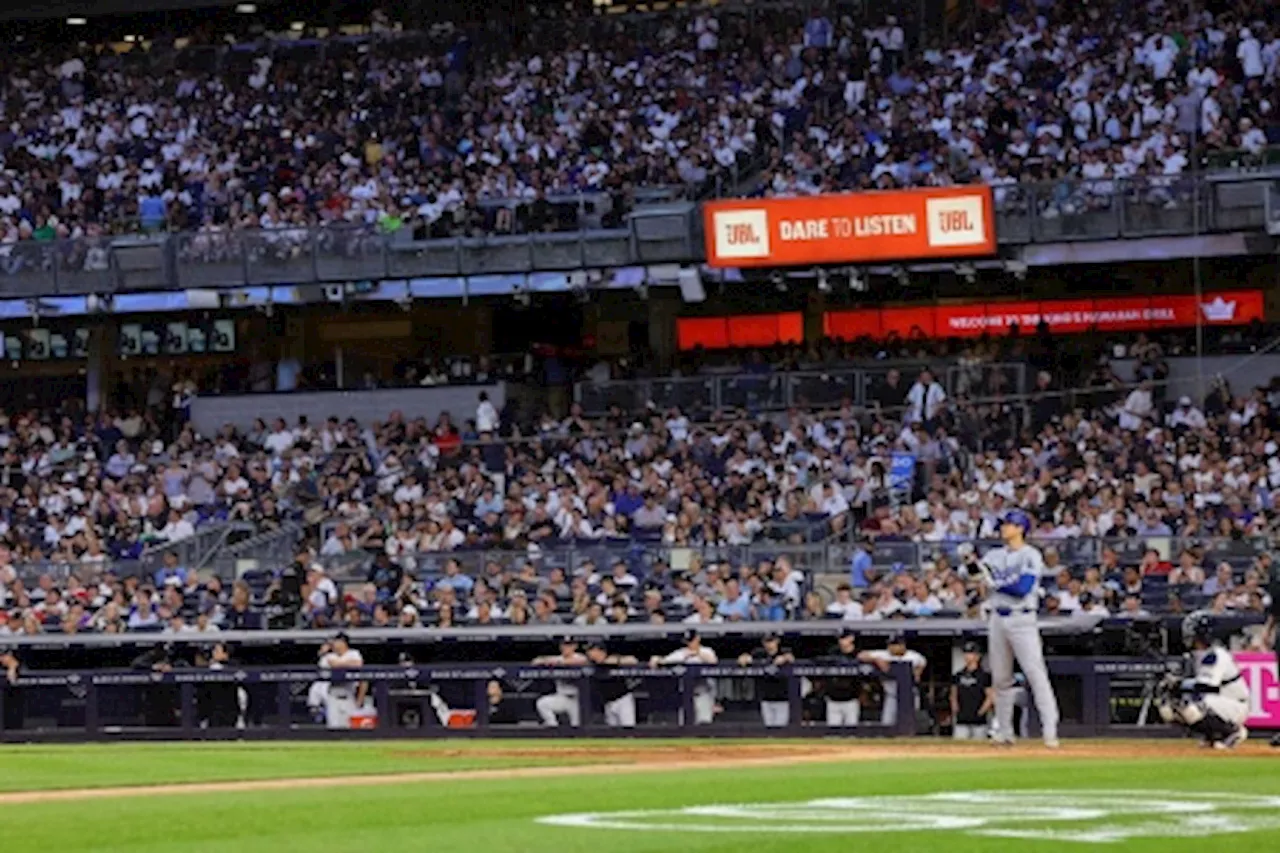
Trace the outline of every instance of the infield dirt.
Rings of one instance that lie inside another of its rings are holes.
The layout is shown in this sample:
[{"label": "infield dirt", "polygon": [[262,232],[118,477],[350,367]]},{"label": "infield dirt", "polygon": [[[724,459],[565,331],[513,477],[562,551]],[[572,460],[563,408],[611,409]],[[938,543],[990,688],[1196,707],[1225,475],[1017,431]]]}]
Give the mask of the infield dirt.
[{"label": "infield dirt", "polygon": [[[1256,757],[1272,753],[1262,744],[1249,743],[1232,752],[1206,752],[1185,741],[1083,741],[1065,744],[1061,749],[1050,750],[1035,744],[1024,744],[1007,751],[982,743],[908,742],[807,744],[721,744],[702,742],[683,745],[608,747],[539,747],[485,748],[487,759],[539,762],[556,761],[563,765],[318,777],[32,791],[0,794],[0,806],[112,798],[378,786],[449,781],[521,779],[637,773],[779,767],[818,763],[889,761],[933,759],[987,759],[996,757],[1071,760],[1174,758],[1200,755]],[[475,754],[464,747],[455,749],[387,750],[386,755],[401,758],[461,758]]]}]

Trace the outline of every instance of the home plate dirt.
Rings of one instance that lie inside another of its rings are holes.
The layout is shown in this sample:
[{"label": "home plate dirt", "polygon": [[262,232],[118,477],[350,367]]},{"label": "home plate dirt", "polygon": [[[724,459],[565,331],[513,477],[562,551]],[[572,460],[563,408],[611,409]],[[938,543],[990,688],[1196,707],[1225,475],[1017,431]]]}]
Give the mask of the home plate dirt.
[{"label": "home plate dirt", "polygon": [[[446,781],[523,779],[634,773],[794,766],[803,764],[923,759],[968,759],[997,757],[1074,760],[1087,759],[1134,759],[1204,754],[1185,741],[1091,741],[1066,744],[1056,751],[1028,743],[1006,753],[986,744],[923,744],[903,743],[818,745],[738,745],[706,743],[675,746],[604,749],[538,748],[486,749],[482,755],[492,759],[577,761],[590,763],[576,765],[322,777],[32,791],[0,794],[0,806],[108,798],[381,786]],[[388,753],[395,756],[449,757],[475,756],[474,752],[459,750],[399,750]],[[1248,744],[1232,753],[1215,753],[1223,756],[1267,754],[1260,744]]]}]

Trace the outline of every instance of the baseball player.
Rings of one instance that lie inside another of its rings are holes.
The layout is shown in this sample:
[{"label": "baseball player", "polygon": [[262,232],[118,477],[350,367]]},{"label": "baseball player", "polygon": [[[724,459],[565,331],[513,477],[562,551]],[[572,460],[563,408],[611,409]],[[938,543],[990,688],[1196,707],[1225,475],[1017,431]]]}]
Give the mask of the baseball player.
[{"label": "baseball player", "polygon": [[[686,645],[665,656],[656,656],[650,659],[650,666],[654,668],[664,665],[683,664],[687,663],[713,665],[718,663],[718,657],[715,651],[709,647],[702,645],[700,634],[694,630],[688,630],[684,636]],[[694,720],[696,725],[704,725],[712,723],[715,713],[715,679],[706,678],[695,681],[693,691]]]},{"label": "baseball player", "polygon": [[1229,650],[1219,641],[1214,638],[1212,617],[1207,612],[1197,611],[1183,619],[1182,630],[1184,642],[1191,651],[1192,678],[1180,679],[1174,675],[1166,676],[1157,693],[1157,709],[1164,722],[1179,724],[1201,737],[1203,745],[1219,749],[1233,749],[1248,738],[1248,730],[1244,725],[1249,713],[1249,691]]},{"label": "baseball player", "polygon": [[981,668],[981,655],[978,643],[969,640],[963,646],[964,666],[954,675],[950,693],[950,702],[953,724],[953,737],[957,740],[986,740],[989,733],[990,716],[995,704],[995,695],[990,674]]},{"label": "baseball player", "polygon": [[[556,680],[554,692],[540,697],[534,704],[543,724],[549,727],[559,726],[559,714],[566,716],[571,727],[579,727],[581,720],[580,697],[578,685],[570,681]],[[560,667],[583,666],[587,664],[587,658],[579,652],[577,642],[571,637],[563,637],[560,643],[560,650],[558,654],[538,657],[533,660],[534,666],[547,666]]]},{"label": "baseball player", "polygon": [[[892,663],[905,662],[911,667],[913,679],[912,704],[914,709],[918,709],[920,697],[918,687],[919,682],[927,663],[923,655],[907,648],[905,636],[899,632],[890,636],[885,650],[864,651],[857,656],[860,661],[874,664],[887,674]],[[898,692],[896,680],[881,679],[884,697],[881,716],[881,724],[891,726],[896,724],[898,712]]]},{"label": "baseball player", "polygon": [[[765,727],[787,727],[790,722],[790,707],[788,681],[784,675],[764,676],[757,682],[759,691],[762,722]],[[795,659],[790,650],[781,646],[781,638],[776,634],[769,634],[763,638],[761,646],[739,657],[738,661],[741,666],[781,666],[794,663]]]},{"label": "baseball player", "polygon": [[[824,690],[827,726],[832,727],[858,726],[860,720],[861,698],[864,686],[864,680],[855,676],[840,676],[827,679]],[[823,662],[831,665],[852,666],[859,663],[859,656],[856,647],[856,637],[851,629],[843,629],[840,634],[836,645],[823,657]]]},{"label": "baseball player", "polygon": [[[312,685],[309,703],[315,705],[317,698],[324,714],[326,726],[331,729],[349,729],[352,714],[364,706],[367,690],[367,682],[353,682],[333,683],[321,681]],[[362,654],[350,646],[349,637],[344,633],[338,633],[330,642],[323,645],[319,651],[319,667],[325,670],[359,668],[364,665]]]},{"label": "baseball player", "polygon": [[603,702],[605,724],[611,727],[634,728],[636,724],[636,703],[633,689],[628,679],[613,676],[610,671],[618,667],[639,665],[637,659],[633,656],[610,654],[603,643],[596,641],[587,646],[587,659],[595,667],[594,687]]},{"label": "baseball player", "polygon": [[1013,742],[1014,659],[1024,671],[1040,717],[1045,746],[1053,748],[1059,747],[1058,732],[1059,710],[1044,660],[1041,638],[1037,624],[1040,579],[1045,565],[1040,551],[1024,541],[1032,525],[1030,517],[1022,510],[1013,510],[1001,518],[1000,531],[1003,546],[987,552],[978,563],[984,582],[988,587],[989,631],[989,662],[996,695],[997,743],[1010,746]]}]

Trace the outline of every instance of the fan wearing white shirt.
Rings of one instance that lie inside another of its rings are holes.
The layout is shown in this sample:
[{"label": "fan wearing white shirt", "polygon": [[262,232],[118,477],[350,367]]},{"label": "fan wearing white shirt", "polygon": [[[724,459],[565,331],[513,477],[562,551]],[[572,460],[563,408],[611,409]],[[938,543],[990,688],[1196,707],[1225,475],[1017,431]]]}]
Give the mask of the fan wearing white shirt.
[{"label": "fan wearing white shirt", "polygon": [[1151,415],[1154,410],[1154,404],[1152,398],[1150,381],[1144,381],[1129,394],[1119,415],[1119,426],[1123,429],[1133,431],[1141,428],[1144,420]]},{"label": "fan wearing white shirt", "polygon": [[862,609],[861,604],[853,600],[852,589],[849,584],[843,583],[837,588],[835,598],[827,607],[825,612],[829,616],[841,619],[858,619]]},{"label": "fan wearing white shirt", "polygon": [[1204,414],[1197,408],[1193,406],[1190,397],[1184,396],[1178,400],[1178,406],[1173,413],[1169,416],[1168,423],[1173,430],[1195,430],[1204,429],[1207,424]]},{"label": "fan wearing white shirt", "polygon": [[1243,75],[1247,78],[1259,78],[1264,76],[1265,70],[1262,59],[1262,49],[1258,39],[1254,37],[1250,29],[1246,27],[1241,29],[1239,33],[1239,42],[1236,55],[1240,62]]},{"label": "fan wearing white shirt", "polygon": [[947,397],[945,390],[934,378],[928,369],[921,371],[918,379],[907,393],[907,410],[905,420],[909,423],[924,423],[927,429],[932,430],[934,423],[945,408]]},{"label": "fan wearing white shirt", "polygon": [[478,433],[496,433],[499,425],[499,416],[486,391],[481,391],[478,396],[479,401],[476,410],[476,428]]}]

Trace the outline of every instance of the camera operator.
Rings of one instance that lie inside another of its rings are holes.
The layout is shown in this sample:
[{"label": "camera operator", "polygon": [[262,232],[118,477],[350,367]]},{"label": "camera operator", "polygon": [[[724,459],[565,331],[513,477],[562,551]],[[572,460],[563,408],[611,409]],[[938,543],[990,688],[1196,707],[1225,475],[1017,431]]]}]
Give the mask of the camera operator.
[{"label": "camera operator", "polygon": [[268,627],[272,629],[287,629],[297,627],[299,617],[302,607],[302,586],[313,557],[308,549],[301,549],[292,561],[283,568],[267,590],[266,601],[268,608]]}]

